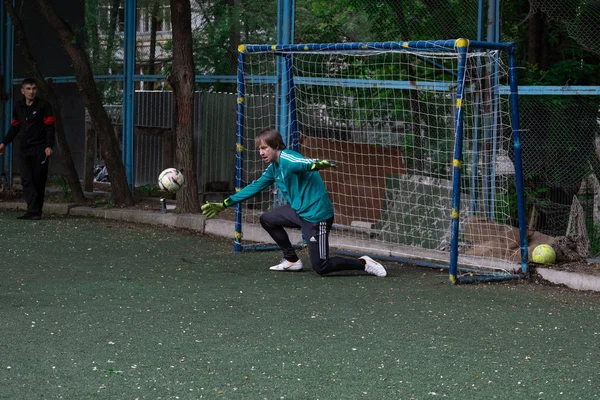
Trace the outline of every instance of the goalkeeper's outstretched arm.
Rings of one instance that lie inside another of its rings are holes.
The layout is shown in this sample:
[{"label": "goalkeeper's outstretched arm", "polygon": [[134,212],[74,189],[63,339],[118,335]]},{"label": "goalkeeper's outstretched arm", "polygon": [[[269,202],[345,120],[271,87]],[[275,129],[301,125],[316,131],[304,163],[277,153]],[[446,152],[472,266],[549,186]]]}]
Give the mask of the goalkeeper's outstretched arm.
[{"label": "goalkeeper's outstretched arm", "polygon": [[236,193],[228,197],[222,202],[208,202],[201,207],[202,213],[209,218],[214,218],[221,212],[227,208],[252,197],[263,191],[266,188],[273,184],[275,180],[273,176],[272,168],[268,167],[258,180],[256,180]]}]

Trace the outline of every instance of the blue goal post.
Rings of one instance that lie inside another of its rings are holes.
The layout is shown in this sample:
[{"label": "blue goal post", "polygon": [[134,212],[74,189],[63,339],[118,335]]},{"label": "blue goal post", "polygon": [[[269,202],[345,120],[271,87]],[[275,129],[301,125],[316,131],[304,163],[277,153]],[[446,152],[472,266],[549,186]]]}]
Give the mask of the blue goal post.
[{"label": "blue goal post", "polygon": [[[268,45],[240,45],[238,55],[236,191],[258,178],[265,167],[254,149],[253,138],[258,131],[271,126],[278,129],[289,147],[310,158],[329,158],[340,163],[339,171],[321,172],[336,208],[336,220],[330,238],[332,250],[346,254],[368,254],[375,257],[426,266],[448,268],[450,283],[512,279],[528,275],[528,254],[519,121],[516,49],[514,43],[495,43],[457,39],[426,41]],[[275,187],[252,200],[236,205],[234,251],[277,249],[261,229],[258,222],[260,214],[286,201]],[[291,238],[302,247],[302,237],[296,233]]]}]

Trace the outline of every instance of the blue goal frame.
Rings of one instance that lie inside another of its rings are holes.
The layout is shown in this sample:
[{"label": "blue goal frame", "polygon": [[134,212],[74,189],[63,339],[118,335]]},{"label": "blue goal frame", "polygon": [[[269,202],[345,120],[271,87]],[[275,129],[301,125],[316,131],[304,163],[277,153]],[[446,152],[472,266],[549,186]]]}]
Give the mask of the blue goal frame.
[{"label": "blue goal frame", "polygon": [[[281,132],[285,139],[291,140],[294,145],[298,142],[292,138],[298,133],[297,125],[294,83],[292,68],[278,68],[278,76],[256,78],[246,76],[244,67],[247,53],[260,52],[269,52],[283,57],[282,62],[291,67],[294,53],[315,52],[355,51],[420,50],[425,58],[428,51],[444,51],[456,53],[458,57],[458,69],[456,85],[455,140],[453,155],[453,173],[452,186],[450,248],[449,273],[449,284],[479,280],[488,281],[520,278],[528,275],[528,256],[523,175],[522,171],[521,142],[519,119],[516,50],[514,43],[497,43],[460,39],[450,40],[416,41],[315,44],[253,45],[240,45],[238,49],[237,102],[236,191],[244,186],[242,174],[243,166],[245,110],[245,80],[250,79],[266,79],[270,82],[284,86],[286,90],[278,89],[278,127],[287,127],[287,131]],[[466,61],[469,50],[499,50],[508,54],[508,69],[514,154],[515,178],[519,231],[520,238],[521,272],[517,274],[489,275],[479,275],[474,271],[466,276],[457,276],[458,259],[461,175],[463,156],[462,152],[463,132],[463,118],[464,79],[466,71]],[[236,210],[234,249],[238,252],[248,250],[269,250],[277,246],[244,246],[241,241],[242,237],[242,204],[238,204]],[[370,80],[367,84],[372,85],[411,85],[407,82],[379,82]],[[414,263],[414,260],[384,257],[393,260]],[[420,265],[440,267],[439,263],[434,265],[416,261]]]}]

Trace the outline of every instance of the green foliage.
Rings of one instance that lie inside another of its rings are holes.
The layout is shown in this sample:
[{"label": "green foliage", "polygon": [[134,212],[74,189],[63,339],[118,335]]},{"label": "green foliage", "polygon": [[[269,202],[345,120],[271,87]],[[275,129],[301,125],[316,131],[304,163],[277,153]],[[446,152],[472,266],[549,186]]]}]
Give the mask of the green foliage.
[{"label": "green foliage", "polygon": [[[295,15],[295,42],[322,42],[445,39],[464,37],[474,39],[477,33],[478,2],[471,0],[296,0]],[[192,0],[191,5],[196,21],[203,21],[195,26],[193,34],[195,66],[197,74],[234,75],[237,62],[237,45],[241,43],[277,43],[277,1],[266,0],[222,1]],[[599,78],[597,57],[590,59],[588,49],[597,46],[592,40],[600,15],[586,0],[573,0],[561,6],[561,10],[548,9],[550,12],[572,21],[568,30],[562,20],[546,18],[544,22],[548,29],[547,42],[539,45],[548,47],[549,67],[541,67],[533,63],[523,77],[523,83],[542,84],[597,84]],[[96,74],[119,73],[122,68],[115,56],[117,49],[122,49],[123,39],[119,32],[118,13],[109,13],[110,8],[122,6],[123,0],[87,0],[86,5],[87,50]],[[524,65],[527,58],[529,6],[517,0],[506,0],[502,8],[502,26],[503,40],[515,40],[520,50],[520,65]],[[159,5],[169,4],[167,0],[137,0],[138,13],[150,13]],[[169,55],[172,45],[157,43],[158,48],[164,48]]]},{"label": "green foliage", "polygon": [[343,1],[339,0],[335,1],[313,0],[315,1],[299,0],[296,4],[296,42],[301,43],[319,42],[324,43],[347,41],[360,41],[375,40],[369,32],[365,32],[365,27],[370,25],[368,14],[364,12],[357,6],[356,1]]},{"label": "green foliage", "polygon": [[[513,180],[508,186],[508,191],[505,193],[496,193],[495,210],[496,221],[502,224],[506,224],[518,227],[518,207],[516,187]],[[525,206],[525,210],[532,210],[535,205],[544,205],[548,204],[548,200],[545,198],[548,191],[548,187],[527,187],[524,194]],[[504,214],[508,211],[508,215]]]},{"label": "green foliage", "polygon": [[532,64],[524,61],[525,71],[519,82],[524,85],[556,85],[560,86],[567,85],[596,85],[600,84],[600,65],[595,65],[584,62],[582,59],[569,59],[556,62],[550,70],[543,70],[539,68],[538,64]]},{"label": "green foliage", "polygon": [[[536,204],[541,204],[545,205],[549,202],[545,198],[547,193],[549,189],[546,187],[526,187],[525,190],[525,204],[527,208]],[[516,189],[512,186],[510,190],[512,199],[510,204],[515,204],[516,208]],[[510,209],[517,210],[514,207]]]},{"label": "green foliage", "polygon": [[[520,66],[525,66],[525,69],[520,69],[519,84],[530,85],[600,85],[600,49],[596,40],[600,17],[597,7],[587,0],[571,0],[567,2],[547,2],[543,8],[538,2],[523,5],[520,1],[512,0],[504,2],[501,21],[502,40],[515,42],[517,46]],[[561,5],[551,8],[550,3]]]},{"label": "green foliage", "polygon": [[[535,202],[569,202],[572,194],[577,192],[582,179],[589,175],[597,161],[595,153],[595,139],[600,133],[597,122],[599,116],[600,96],[575,96],[545,95],[541,96],[519,96],[521,130],[525,132],[522,144],[522,158],[528,204]],[[556,86],[579,85],[600,85],[600,52],[596,41],[589,41],[596,35],[600,13],[584,0],[571,0],[558,7],[543,7],[530,9],[515,1],[508,1],[503,8],[502,27],[503,39],[514,41],[518,48],[518,65],[525,67],[519,69],[519,81],[520,85]],[[565,198],[561,199],[558,193],[563,193]],[[556,220],[560,220],[560,216],[552,216]],[[538,2],[533,7],[541,6]]]},{"label": "green foliage", "polygon": [[[277,2],[268,0],[257,0],[237,2],[222,1],[214,2],[203,0],[196,0],[192,5],[193,12],[199,14],[199,20],[204,21],[203,25],[193,32],[194,63],[197,74],[228,75],[235,75],[237,70],[238,44],[259,43],[275,43],[277,39]],[[235,85],[218,83],[214,84],[203,85],[205,89],[235,91]],[[171,49],[168,43],[166,49]]]},{"label": "green foliage", "polygon": [[85,2],[85,12],[86,20],[85,27],[87,34],[86,40],[88,41],[87,52],[94,74],[107,74],[109,70],[116,72],[122,69],[122,67],[115,56],[116,51],[123,48],[123,36],[118,34],[118,12],[110,13],[108,7],[122,6],[122,0],[89,0]]},{"label": "green foliage", "polygon": [[521,126],[528,131],[527,136],[529,140],[523,142],[522,146],[524,169],[528,183],[535,182],[546,187],[571,188],[578,187],[582,179],[586,177],[591,171],[590,162],[595,156],[594,139],[600,132],[596,121],[598,114],[598,104],[596,99],[583,96],[527,96],[520,100],[521,112]]},{"label": "green foliage", "polygon": [[476,37],[477,2],[470,0],[443,0],[433,1],[409,0],[405,1],[387,0],[298,0],[296,12],[298,23],[296,27],[296,36],[301,42],[377,41],[439,39],[450,39],[462,37],[472,38]]},{"label": "green foliage", "polygon": [[69,184],[65,177],[60,176],[54,179],[54,184],[60,189],[63,196],[68,202],[73,201],[73,197],[71,189]]},{"label": "green foliage", "polygon": [[[87,34],[86,39],[86,52],[89,59],[92,71],[96,75],[106,75],[110,73],[117,73],[122,72],[122,64],[116,57],[116,53],[123,48],[123,36],[118,34],[118,12],[113,13],[109,12],[108,5],[117,7],[122,4],[122,0],[89,0],[85,2],[85,30]],[[122,100],[122,95],[121,91],[114,82],[100,81],[96,81],[96,84],[105,104],[119,104]]]}]

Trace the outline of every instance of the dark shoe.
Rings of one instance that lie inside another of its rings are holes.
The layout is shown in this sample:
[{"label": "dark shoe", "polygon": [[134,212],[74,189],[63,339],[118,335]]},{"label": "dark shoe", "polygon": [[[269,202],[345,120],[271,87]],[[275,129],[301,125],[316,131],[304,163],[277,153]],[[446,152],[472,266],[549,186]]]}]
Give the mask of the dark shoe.
[{"label": "dark shoe", "polygon": [[18,219],[27,220],[42,220],[41,215],[37,214],[26,213],[26,214],[23,215],[16,218]]}]

